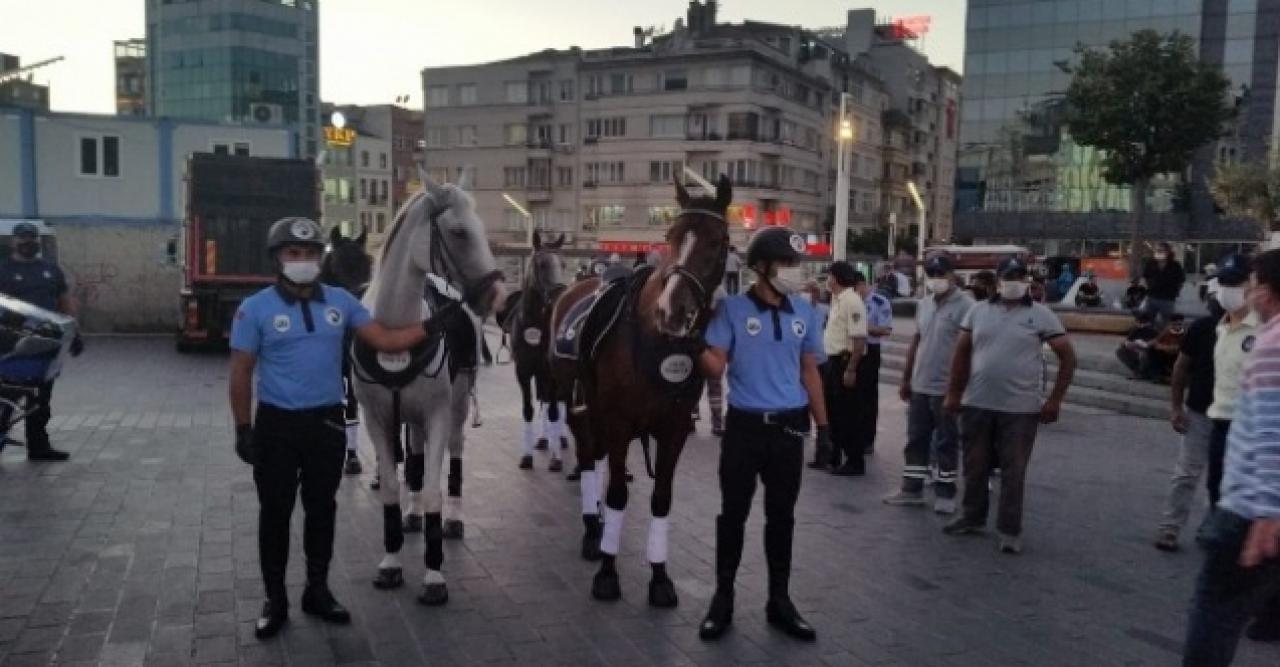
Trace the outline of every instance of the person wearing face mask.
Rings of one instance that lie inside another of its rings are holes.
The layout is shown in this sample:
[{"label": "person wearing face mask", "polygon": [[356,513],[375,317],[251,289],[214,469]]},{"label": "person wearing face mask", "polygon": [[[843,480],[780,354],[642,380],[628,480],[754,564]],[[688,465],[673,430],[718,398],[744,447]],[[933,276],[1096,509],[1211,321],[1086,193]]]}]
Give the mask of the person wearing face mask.
[{"label": "person wearing face mask", "polygon": [[[965,481],[961,515],[943,527],[948,535],[976,534],[984,531],[988,509],[988,475],[997,462],[1002,474],[997,523],[1001,553],[1016,554],[1022,551],[1021,526],[1026,472],[1038,425],[1056,422],[1076,366],[1076,356],[1063,326],[1053,311],[1029,298],[1027,265],[1016,257],[1005,258],[999,265],[997,294],[987,302],[976,303],[964,317],[955,348],[944,407],[948,413],[959,416]],[[1058,358],[1059,371],[1048,398],[1041,402],[1042,348],[1046,342]]]},{"label": "person wearing face mask", "polygon": [[904,453],[903,477],[899,490],[883,500],[885,504],[897,506],[926,506],[924,488],[930,477],[931,456],[936,442],[938,478],[935,484],[934,511],[940,514],[954,514],[958,463],[958,431],[955,418],[943,411],[943,398],[947,390],[951,359],[965,317],[975,302],[962,290],[953,285],[953,263],[947,255],[935,255],[925,262],[926,287],[930,296],[918,302],[916,318],[917,331],[908,347],[899,395],[907,404],[907,442]]},{"label": "person wearing face mask", "polygon": [[830,438],[819,366],[824,359],[821,334],[810,305],[794,295],[804,284],[799,264],[806,247],[803,237],[783,227],[767,227],[754,234],[746,252],[746,265],[760,277],[745,294],[729,296],[721,303],[706,331],[707,348],[698,359],[705,377],[720,378],[727,370],[729,407],[720,451],[719,472],[722,506],[716,521],[715,593],[698,633],[703,640],[716,640],[729,629],[733,617],[735,580],[744,544],[745,527],[758,479],[764,484],[764,539],[768,578],[767,622],[793,637],[812,642],[817,633],[799,613],[789,596],[794,518],[804,464],[804,441],[812,419],[817,424],[818,446],[829,448]]},{"label": "person wearing face mask", "polygon": [[[1280,411],[1274,407],[1280,402],[1280,249],[1260,254],[1252,264],[1246,307],[1260,324],[1237,381],[1240,385],[1228,438],[1226,465],[1217,509],[1209,516],[1198,540],[1206,553],[1188,620],[1182,663],[1188,666],[1223,666],[1231,664],[1242,629],[1254,641],[1280,641]],[[1217,278],[1224,277],[1221,266]],[[1245,627],[1251,615],[1254,621]]]},{"label": "person wearing face mask", "polygon": [[[20,222],[13,227],[14,248],[11,257],[0,266],[0,293],[49,311],[61,313],[72,317],[76,316],[75,304],[69,293],[68,286],[64,273],[57,264],[41,257],[38,228],[30,222]],[[62,462],[69,459],[69,453],[52,448],[47,430],[51,415],[50,403],[54,382],[50,381],[39,386],[35,399],[35,409],[24,421],[28,461]],[[83,342],[78,332],[69,348],[73,357],[83,352]]]},{"label": "person wearing face mask", "polygon": [[1211,281],[1206,293],[1209,315],[1196,320],[1187,329],[1171,374],[1171,426],[1182,437],[1163,517],[1158,528],[1155,548],[1171,553],[1179,549],[1179,534],[1189,518],[1196,487],[1207,465],[1213,424],[1206,411],[1212,401],[1214,386],[1214,348],[1216,340],[1216,329],[1225,312],[1217,301],[1217,281]]},{"label": "person wearing face mask", "polygon": [[1213,352],[1214,362],[1214,382],[1213,399],[1206,412],[1213,423],[1209,449],[1207,486],[1211,507],[1218,504],[1228,434],[1235,411],[1240,389],[1240,375],[1245,359],[1253,348],[1260,322],[1256,313],[1251,312],[1245,297],[1250,268],[1249,258],[1240,254],[1231,254],[1221,260],[1216,279],[1217,283],[1216,299],[1225,312],[1216,329],[1216,340]]},{"label": "person wearing face mask", "polygon": [[1176,310],[1176,303],[1186,278],[1182,265],[1174,258],[1171,245],[1165,241],[1157,245],[1153,258],[1146,263],[1142,275],[1146,288],[1146,297],[1143,309],[1152,315],[1154,320],[1160,325],[1167,323],[1169,317]]},{"label": "person wearing face mask", "polygon": [[825,409],[832,421],[830,450],[815,448],[814,459],[808,466],[815,469],[829,468],[834,474],[845,476],[864,476],[865,470],[859,427],[861,406],[856,403],[863,398],[858,393],[859,370],[867,349],[867,311],[857,285],[866,281],[848,262],[838,261],[829,266],[828,287],[832,294],[832,304],[823,333],[823,347],[827,360],[822,367]]},{"label": "person wearing face mask", "polygon": [[453,329],[457,320],[467,317],[460,306],[444,307],[422,325],[390,330],[372,319],[366,308],[344,289],[317,282],[324,245],[320,227],[310,219],[294,217],[276,221],[269,230],[267,248],[278,273],[277,282],[244,300],[234,316],[230,342],[229,400],[235,427],[235,452],[251,467],[260,505],[258,534],[260,563],[267,600],[254,630],[259,639],[275,635],[287,620],[285,577],[289,546],[290,518],[300,487],[305,519],[306,586],[302,598],[302,611],[330,622],[349,623],[349,612],[335,600],[326,582],[333,546],[337,490],[341,479],[345,452],[342,369],[344,335],[349,331],[382,353],[405,351],[424,341],[428,330]]},{"label": "person wearing face mask", "polygon": [[975,273],[971,278],[969,289],[975,302],[985,301],[989,299],[994,295],[996,288],[996,282],[995,274],[991,271],[985,270]]}]

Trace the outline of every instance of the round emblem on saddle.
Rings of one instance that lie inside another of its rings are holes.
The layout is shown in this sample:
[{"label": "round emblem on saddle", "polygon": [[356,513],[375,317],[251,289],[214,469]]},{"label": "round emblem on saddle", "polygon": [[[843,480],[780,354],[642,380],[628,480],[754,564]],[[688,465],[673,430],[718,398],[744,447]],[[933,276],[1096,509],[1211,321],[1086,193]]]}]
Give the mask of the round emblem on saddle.
[{"label": "round emblem on saddle", "polygon": [[292,235],[297,239],[306,241],[314,238],[315,234],[313,224],[309,220],[299,219],[292,223],[290,230]]},{"label": "round emblem on saddle", "polygon": [[405,370],[409,365],[412,357],[408,351],[393,353],[387,353],[379,352],[377,355],[378,364],[387,372],[396,373]]},{"label": "round emblem on saddle", "polygon": [[325,319],[330,325],[336,327],[342,325],[343,317],[341,311],[334,307],[330,307],[325,310]]},{"label": "round emblem on saddle", "polygon": [[272,325],[275,330],[280,333],[285,333],[290,329],[291,325],[290,317],[284,314],[278,314],[273,319]]},{"label": "round emblem on saddle", "polygon": [[746,320],[745,327],[746,332],[751,336],[757,336],[762,330],[762,324],[759,318],[755,317],[750,317]]},{"label": "round emblem on saddle", "polygon": [[791,234],[789,241],[791,247],[795,252],[803,254],[807,249],[807,245],[804,238],[798,234]]},{"label": "round emblem on saddle", "polygon": [[542,331],[536,327],[527,327],[523,333],[523,339],[528,345],[537,346],[541,344],[542,338]]},{"label": "round emblem on saddle", "polygon": [[659,372],[662,378],[669,383],[676,384],[680,383],[689,378],[693,370],[693,360],[688,354],[674,354],[665,358],[659,365]]}]

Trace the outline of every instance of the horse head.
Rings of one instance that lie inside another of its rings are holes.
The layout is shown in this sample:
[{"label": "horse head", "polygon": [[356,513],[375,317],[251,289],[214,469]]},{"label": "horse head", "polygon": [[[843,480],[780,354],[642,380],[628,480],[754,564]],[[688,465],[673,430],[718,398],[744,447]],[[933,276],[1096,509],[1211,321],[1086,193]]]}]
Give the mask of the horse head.
[{"label": "horse head", "polygon": [[345,238],[338,227],[334,226],[330,234],[330,240],[322,262],[321,281],[327,284],[339,286],[356,295],[362,294],[372,278],[372,259],[366,250],[367,230],[362,228],[360,234],[354,238]]},{"label": "horse head", "polygon": [[430,231],[425,254],[415,247],[415,260],[424,271],[441,276],[459,287],[468,306],[481,318],[501,307],[504,293],[502,282],[503,274],[498,268],[489,244],[484,223],[476,213],[474,198],[463,189],[468,179],[466,174],[458,184],[438,184],[424,176],[427,205],[421,209],[426,215]]},{"label": "horse head", "polygon": [[661,289],[654,309],[655,325],[658,332],[671,337],[684,338],[698,331],[709,319],[714,292],[723,279],[729,242],[728,227],[726,220],[727,210],[732,198],[732,187],[728,177],[721,174],[713,197],[692,197],[677,178],[675,185],[677,202],[681,209],[678,219],[667,232],[667,241],[671,251],[650,280],[659,282]]},{"label": "horse head", "polygon": [[561,233],[555,241],[543,242],[540,232],[534,231],[532,249],[523,283],[524,293],[535,293],[541,296],[544,303],[549,302],[554,292],[564,284],[563,274],[564,270],[564,263],[558,252],[565,242],[565,235]]}]

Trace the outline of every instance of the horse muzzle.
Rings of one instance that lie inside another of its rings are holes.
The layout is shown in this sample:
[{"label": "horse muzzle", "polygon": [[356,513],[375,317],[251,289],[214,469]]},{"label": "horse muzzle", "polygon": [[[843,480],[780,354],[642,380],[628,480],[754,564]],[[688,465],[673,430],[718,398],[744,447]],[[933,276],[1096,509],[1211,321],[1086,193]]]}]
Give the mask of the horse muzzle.
[{"label": "horse muzzle", "polygon": [[503,281],[504,277],[502,271],[493,271],[476,281],[467,291],[467,303],[476,314],[483,317],[494,311],[502,310],[507,296]]}]

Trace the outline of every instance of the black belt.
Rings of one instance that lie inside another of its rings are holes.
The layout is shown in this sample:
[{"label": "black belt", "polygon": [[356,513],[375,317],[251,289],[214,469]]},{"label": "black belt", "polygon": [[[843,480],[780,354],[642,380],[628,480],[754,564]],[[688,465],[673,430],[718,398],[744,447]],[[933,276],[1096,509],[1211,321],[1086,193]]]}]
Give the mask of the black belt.
[{"label": "black belt", "polygon": [[775,411],[751,411],[729,406],[729,415],[737,420],[741,420],[760,425],[771,426],[788,426],[807,421],[809,411],[807,407]]},{"label": "black belt", "polygon": [[294,409],[284,408],[265,402],[260,401],[258,404],[258,411],[263,413],[263,411],[283,417],[293,417],[297,418],[312,417],[326,417],[332,414],[335,410],[340,411],[344,408],[341,403],[337,404],[310,408]]}]

